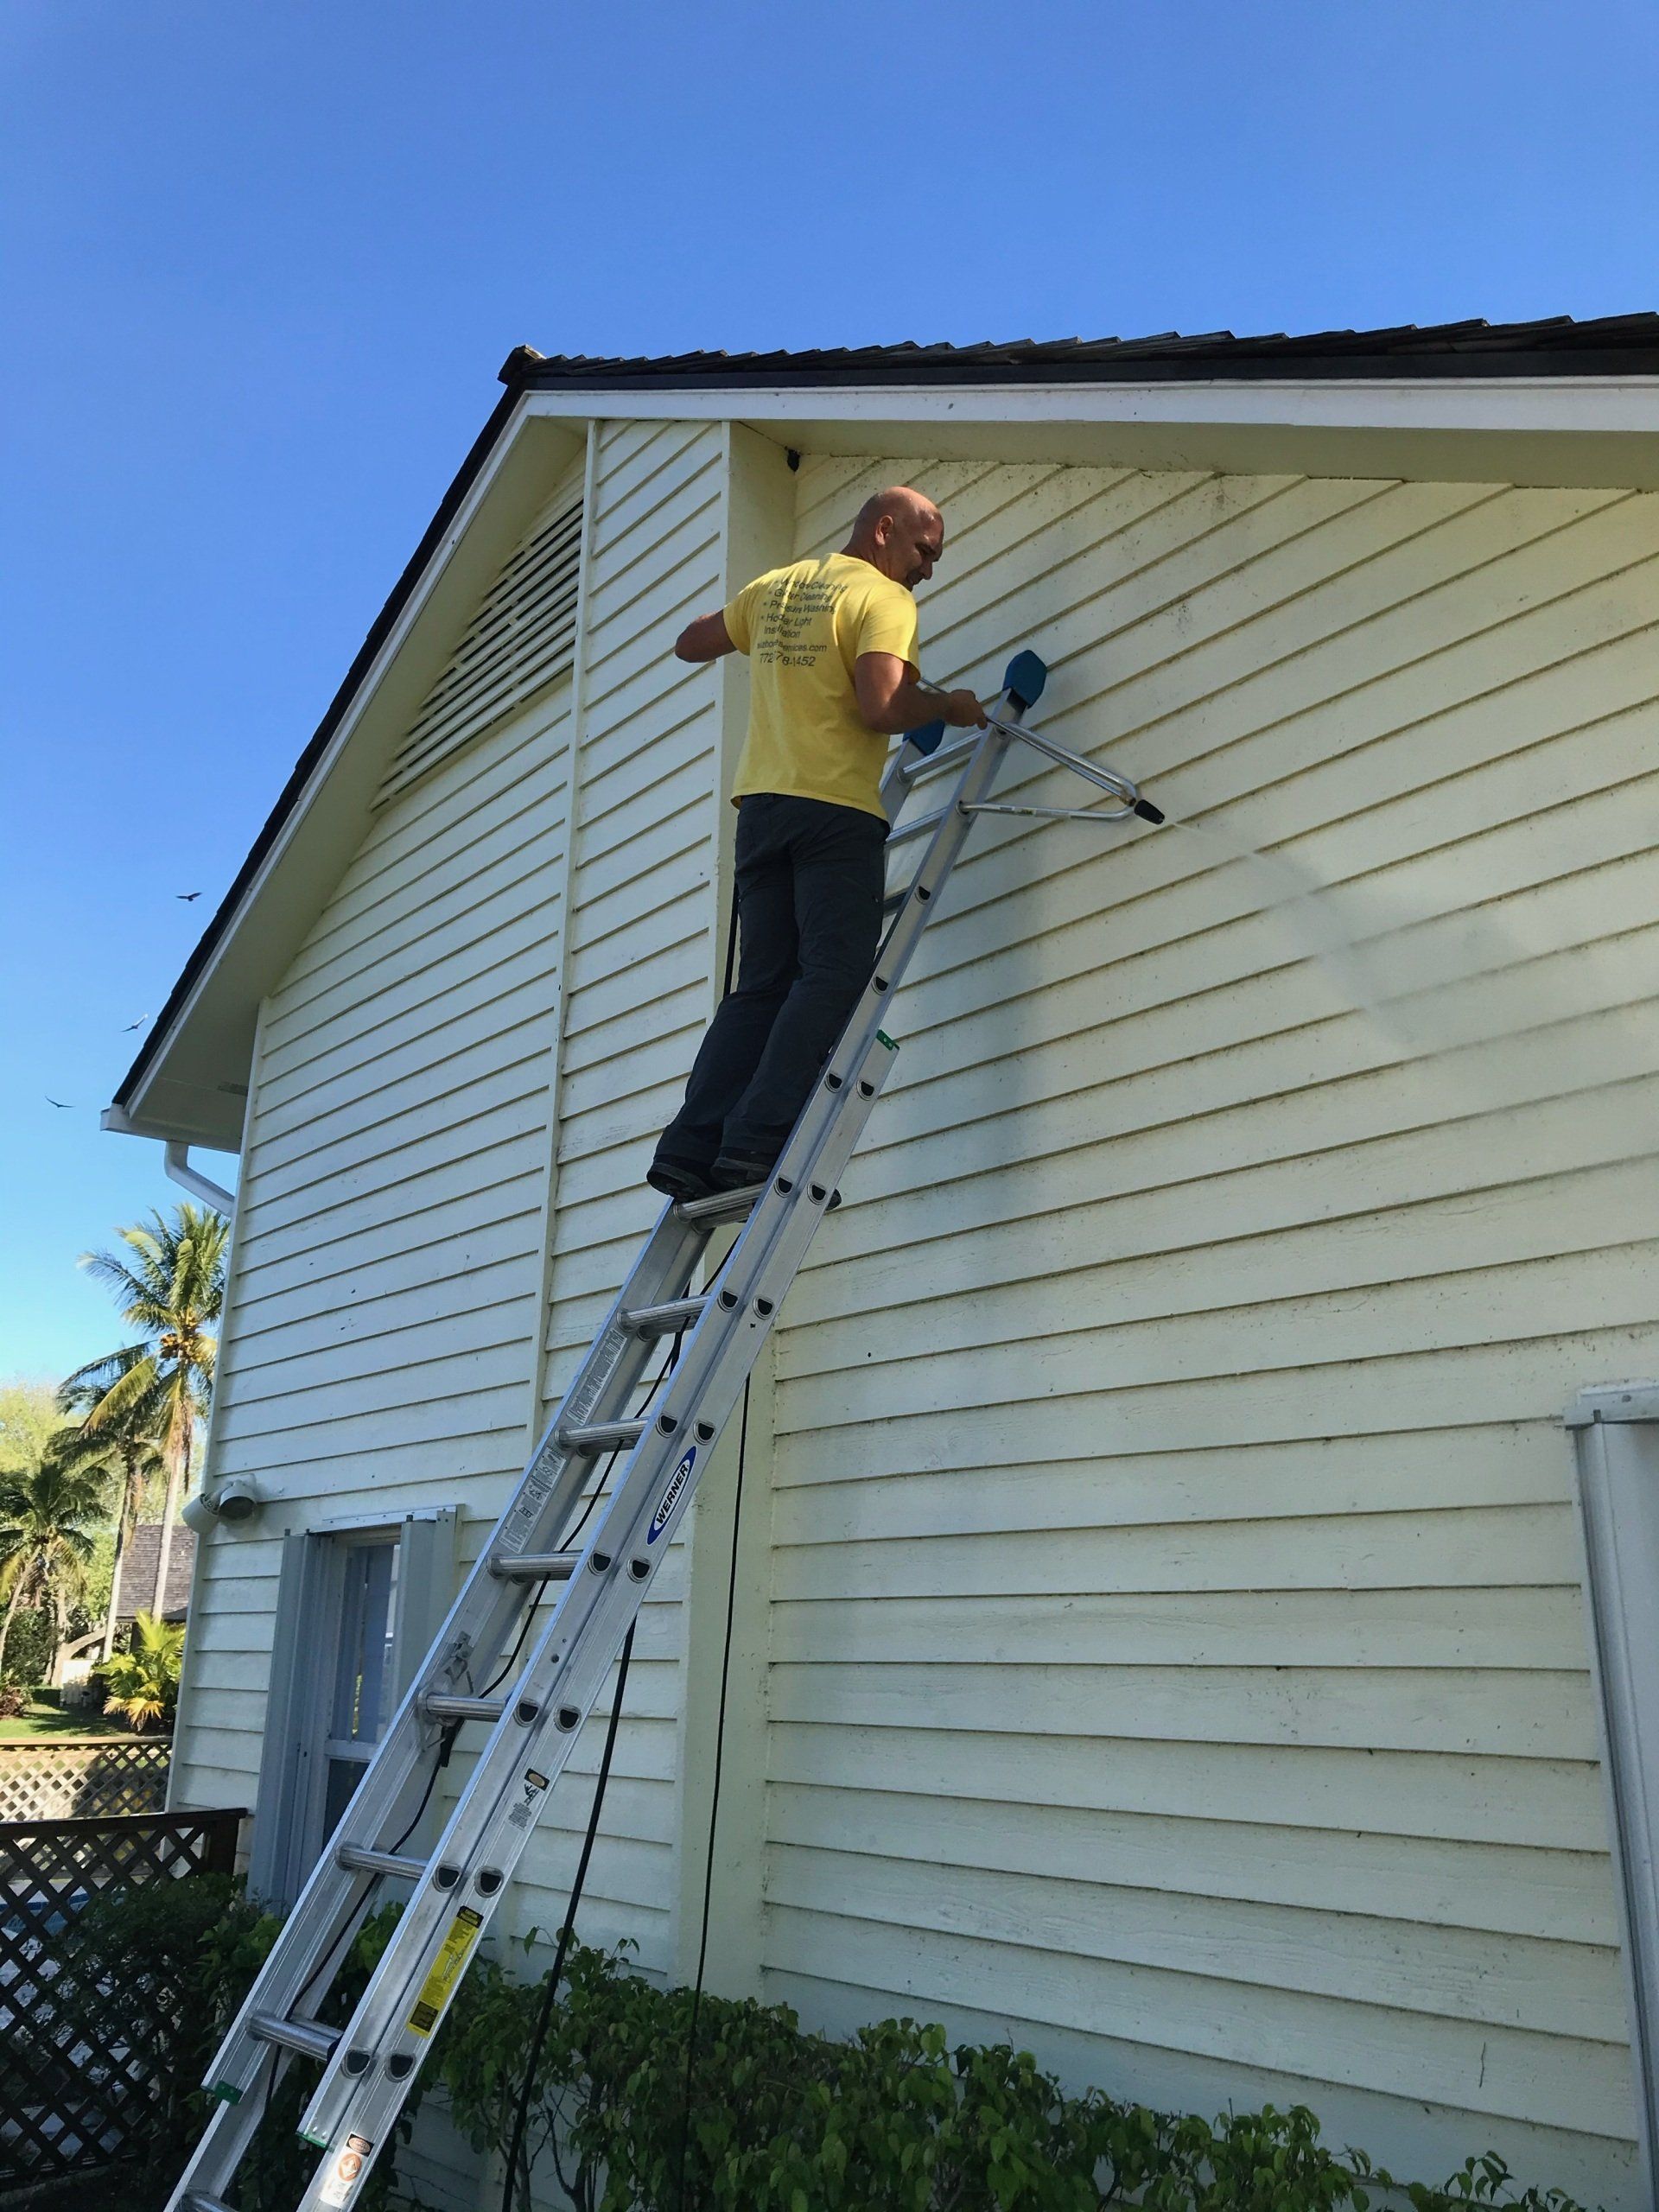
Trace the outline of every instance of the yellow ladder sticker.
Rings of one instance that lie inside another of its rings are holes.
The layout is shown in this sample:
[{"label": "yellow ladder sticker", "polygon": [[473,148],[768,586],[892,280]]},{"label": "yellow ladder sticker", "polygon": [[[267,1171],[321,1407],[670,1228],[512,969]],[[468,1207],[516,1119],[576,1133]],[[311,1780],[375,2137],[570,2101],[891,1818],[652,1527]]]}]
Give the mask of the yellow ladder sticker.
[{"label": "yellow ladder sticker", "polygon": [[472,1908],[462,1905],[443,1942],[407,2024],[410,2029],[423,2036],[431,2034],[449,1995],[461,1975],[470,1949],[482,1925],[482,1915]]}]

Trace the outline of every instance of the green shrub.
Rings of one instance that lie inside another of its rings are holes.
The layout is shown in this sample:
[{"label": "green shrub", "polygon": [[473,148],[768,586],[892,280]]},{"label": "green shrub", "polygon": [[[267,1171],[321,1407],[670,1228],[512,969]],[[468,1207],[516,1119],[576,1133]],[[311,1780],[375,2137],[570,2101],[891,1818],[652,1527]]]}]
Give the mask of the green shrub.
[{"label": "green shrub", "polygon": [[[1395,2183],[1360,2152],[1330,2149],[1307,2109],[1174,2117],[1090,2091],[1074,2096],[1011,2045],[950,2045],[943,2027],[888,2019],[841,2042],[804,2032],[789,2008],[703,1996],[698,2009],[688,2131],[683,2126],[691,1993],[660,1990],[628,1970],[625,1956],[574,1945],[531,2086],[528,2160],[544,2160],[578,2212],[1092,2212],[1131,2205],[1158,2212],[1361,2212],[1395,2190],[1419,2212],[1501,2205],[1520,2212],[1584,2212],[1559,2191],[1520,2190],[1495,2155],[1472,2158],[1441,2186]],[[73,1919],[51,1993],[53,2018],[34,2018],[30,2034],[70,2050],[77,2039],[123,2039],[154,2060],[141,2176],[127,2196],[133,2212],[163,2203],[212,2107],[196,2084],[276,1932],[226,1878],[195,1878],[93,1898]],[[423,2086],[442,2082],[462,2133],[505,2161],[545,1981],[519,1980],[486,1955],[463,1983],[397,2131],[406,2142]],[[317,2161],[294,2133],[315,2070],[296,2061],[283,2081],[238,2182],[241,2212],[291,2212]],[[355,2003],[396,1916],[389,1907],[365,1925],[324,2010],[340,2023]],[[396,2171],[386,2158],[365,2189],[364,2212],[385,2212]]]},{"label": "green shrub", "polygon": [[3,1677],[4,1682],[33,1690],[49,1674],[57,1643],[56,1625],[48,1611],[20,1607],[15,1615],[6,1646]]},{"label": "green shrub", "polygon": [[[1418,2212],[1446,2212],[1472,2202],[1541,2212],[1583,2212],[1559,2191],[1518,2190],[1495,2155],[1471,2160],[1440,2188],[1395,2182],[1362,2154],[1325,2146],[1315,2115],[1302,2107],[1201,2119],[1166,2115],[1091,2091],[1072,2098],[1027,2054],[1006,2045],[950,2047],[944,2028],[889,2019],[842,2044],[803,2032],[791,2010],[704,1996],[700,2009],[688,2133],[683,2131],[690,1991],[660,1991],[625,1969],[624,1957],[575,1946],[532,2087],[527,2152],[545,2158],[579,2212],[1088,2212],[1130,2204],[1163,2212],[1366,2212],[1379,2190],[1399,2189]],[[505,2158],[541,1991],[486,1958],[463,1985],[433,2056],[458,2123],[474,2146]]]}]

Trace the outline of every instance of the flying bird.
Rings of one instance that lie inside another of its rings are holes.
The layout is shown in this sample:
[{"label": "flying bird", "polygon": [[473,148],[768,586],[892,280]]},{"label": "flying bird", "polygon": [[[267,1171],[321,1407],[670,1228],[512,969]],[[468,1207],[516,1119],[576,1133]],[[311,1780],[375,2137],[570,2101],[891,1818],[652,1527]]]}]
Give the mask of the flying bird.
[{"label": "flying bird", "polygon": [[144,1016],[139,1018],[132,1023],[125,1026],[126,1032],[137,1031],[143,1027],[150,1017]]},{"label": "flying bird", "polygon": [[72,1110],[68,1102],[62,1102],[48,1095],[44,1095],[47,1098],[47,1103],[60,1110]]},{"label": "flying bird", "polygon": [[180,894],[175,894],[175,898],[185,903],[189,903],[199,898],[201,894],[200,891],[194,891],[190,893]]}]

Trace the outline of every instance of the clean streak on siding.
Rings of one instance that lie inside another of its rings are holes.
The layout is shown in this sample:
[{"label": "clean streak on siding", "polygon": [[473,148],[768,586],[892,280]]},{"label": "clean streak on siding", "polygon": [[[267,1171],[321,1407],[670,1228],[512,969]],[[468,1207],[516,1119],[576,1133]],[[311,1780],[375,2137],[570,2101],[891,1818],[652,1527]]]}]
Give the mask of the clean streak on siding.
[{"label": "clean streak on siding", "polygon": [[[1050,2023],[1075,2067],[1079,2032],[1140,2043],[1178,2101],[1193,2060],[1256,2070],[1268,2050],[1287,2094],[1361,2091],[1463,2111],[1471,2145],[1536,2123],[1616,2167],[1633,2113],[1560,1409],[1586,1380],[1653,1368],[1659,1200],[1651,1157],[1659,1027],[1653,988],[1659,498],[1614,493],[913,463],[947,515],[947,556],[921,614],[927,672],[993,689],[1007,653],[1031,641],[1052,665],[1042,726],[1137,775],[1160,804],[1343,887],[1344,907],[1418,982],[1408,1039],[1357,1014],[1226,848],[1184,836],[982,822],[894,1014],[899,1069],[778,1333],[766,1992],[840,2017],[866,1983],[897,2005]],[[806,460],[798,478],[799,551],[828,550],[861,497],[904,466]],[[1062,772],[1014,760],[1003,790],[1045,804],[1079,804]]]}]

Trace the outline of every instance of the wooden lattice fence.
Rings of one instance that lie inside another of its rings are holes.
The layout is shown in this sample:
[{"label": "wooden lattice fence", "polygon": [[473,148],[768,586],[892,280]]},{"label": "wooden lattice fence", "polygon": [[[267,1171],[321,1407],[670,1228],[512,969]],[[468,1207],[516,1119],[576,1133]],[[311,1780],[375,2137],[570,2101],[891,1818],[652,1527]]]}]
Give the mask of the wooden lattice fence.
[{"label": "wooden lattice fence", "polygon": [[0,1824],[0,2194],[118,2164],[143,2142],[158,2091],[140,1992],[111,1989],[95,1974],[85,1992],[76,1990],[76,1920],[92,1897],[206,1873],[232,1872],[241,1810],[226,1810]]},{"label": "wooden lattice fence", "polygon": [[171,1738],[100,1736],[18,1739],[0,1744],[0,1822],[110,1819],[130,1815],[159,1813],[164,1806]]}]

